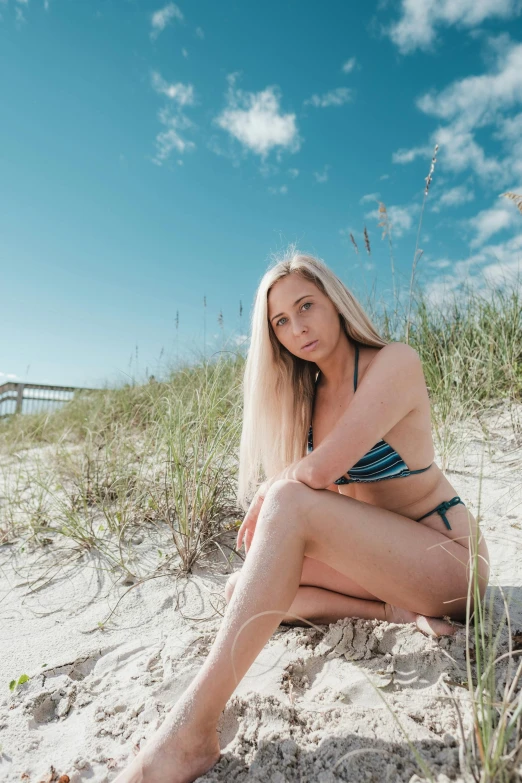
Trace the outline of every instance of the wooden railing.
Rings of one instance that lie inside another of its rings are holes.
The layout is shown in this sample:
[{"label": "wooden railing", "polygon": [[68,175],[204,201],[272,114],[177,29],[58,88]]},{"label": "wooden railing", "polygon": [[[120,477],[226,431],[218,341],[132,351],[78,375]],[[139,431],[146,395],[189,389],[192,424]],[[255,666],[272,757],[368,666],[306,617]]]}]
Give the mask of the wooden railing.
[{"label": "wooden railing", "polygon": [[74,392],[88,390],[82,387],[73,387],[11,382],[0,385],[0,418],[17,413],[35,413],[44,410],[52,410],[69,401],[73,398]]}]

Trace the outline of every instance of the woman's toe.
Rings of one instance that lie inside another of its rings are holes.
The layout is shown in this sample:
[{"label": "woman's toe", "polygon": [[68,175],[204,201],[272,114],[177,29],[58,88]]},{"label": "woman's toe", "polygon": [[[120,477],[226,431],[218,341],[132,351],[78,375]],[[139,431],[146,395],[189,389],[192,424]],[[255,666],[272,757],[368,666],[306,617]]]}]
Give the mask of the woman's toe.
[{"label": "woman's toe", "polygon": [[453,625],[445,620],[438,618],[428,617],[421,615],[417,615],[415,622],[417,627],[421,632],[430,637],[435,638],[442,636],[453,636],[457,631],[460,625]]}]

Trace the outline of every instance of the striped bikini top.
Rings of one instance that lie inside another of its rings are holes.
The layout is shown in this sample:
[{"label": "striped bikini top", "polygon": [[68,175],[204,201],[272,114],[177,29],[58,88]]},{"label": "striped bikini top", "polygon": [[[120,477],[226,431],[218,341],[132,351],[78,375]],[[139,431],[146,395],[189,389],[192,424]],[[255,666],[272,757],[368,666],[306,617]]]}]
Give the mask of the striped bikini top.
[{"label": "striped bikini top", "polygon": [[[432,463],[425,468],[411,471],[397,452],[385,441],[381,439],[351,468],[347,472],[348,479],[344,476],[334,481],[336,485],[358,482],[372,482],[386,479],[404,477],[414,474],[423,472],[429,469]],[[355,344],[354,393],[357,388],[359,348],[356,342]],[[313,437],[312,424],[310,424],[308,436],[308,454],[313,450]],[[315,390],[312,406],[312,416],[315,400]],[[320,373],[318,373],[315,384],[317,387],[317,381]]]}]

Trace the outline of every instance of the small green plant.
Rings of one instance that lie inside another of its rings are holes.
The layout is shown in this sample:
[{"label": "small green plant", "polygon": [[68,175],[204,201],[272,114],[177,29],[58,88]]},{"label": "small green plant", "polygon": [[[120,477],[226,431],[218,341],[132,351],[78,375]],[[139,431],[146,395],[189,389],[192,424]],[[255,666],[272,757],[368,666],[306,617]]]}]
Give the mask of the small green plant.
[{"label": "small green plant", "polygon": [[28,675],[24,674],[23,674],[19,677],[18,682],[16,679],[11,681],[9,684],[9,687],[10,691],[14,691],[16,687],[26,682],[30,679]]}]

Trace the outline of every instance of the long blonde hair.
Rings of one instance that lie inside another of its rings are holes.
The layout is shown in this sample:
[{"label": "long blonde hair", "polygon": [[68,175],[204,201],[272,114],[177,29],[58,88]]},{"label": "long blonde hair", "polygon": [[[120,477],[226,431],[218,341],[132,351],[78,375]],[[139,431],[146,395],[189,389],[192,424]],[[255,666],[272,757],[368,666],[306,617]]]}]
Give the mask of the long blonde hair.
[{"label": "long blonde hair", "polygon": [[317,286],[332,302],[339,313],[341,324],[350,339],[374,347],[382,347],[387,344],[378,332],[355,297],[338,277],[318,258],[300,253],[292,244],[281,260],[276,260],[263,276],[256,292],[251,320],[251,341],[247,356],[243,379],[243,421],[240,445],[237,500],[245,511],[259,483],[261,470],[268,479],[305,455],[307,433],[310,422],[315,378],[318,368],[314,361],[307,361],[290,353],[278,340],[268,319],[268,294],[275,282],[292,273],[296,273]]}]

